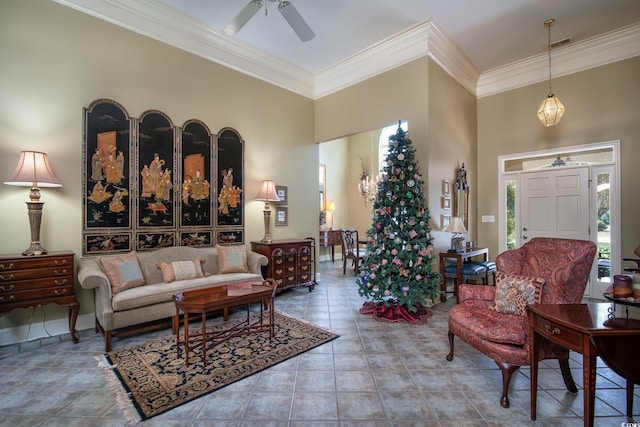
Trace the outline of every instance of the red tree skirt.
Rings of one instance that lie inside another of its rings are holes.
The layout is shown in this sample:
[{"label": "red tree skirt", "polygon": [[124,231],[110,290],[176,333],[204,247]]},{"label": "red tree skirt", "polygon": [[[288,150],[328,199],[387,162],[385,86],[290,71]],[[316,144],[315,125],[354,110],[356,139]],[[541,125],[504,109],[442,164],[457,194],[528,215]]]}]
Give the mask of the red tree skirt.
[{"label": "red tree skirt", "polygon": [[359,311],[362,314],[372,314],[373,318],[380,321],[389,322],[403,322],[417,324],[422,324],[426,323],[426,320],[434,314],[425,308],[420,304],[416,304],[417,312],[411,312],[404,306],[393,303],[387,304],[381,302],[377,303],[367,301]]}]

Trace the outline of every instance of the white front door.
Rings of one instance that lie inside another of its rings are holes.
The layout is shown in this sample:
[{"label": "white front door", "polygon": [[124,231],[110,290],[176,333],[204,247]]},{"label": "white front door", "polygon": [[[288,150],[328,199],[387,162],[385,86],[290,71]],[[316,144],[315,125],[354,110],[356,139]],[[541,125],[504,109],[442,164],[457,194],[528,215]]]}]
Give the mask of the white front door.
[{"label": "white front door", "polygon": [[588,167],[566,168],[558,170],[548,170],[537,172],[526,172],[521,174],[521,185],[522,191],[521,204],[520,241],[522,245],[534,237],[553,237],[589,240],[589,212]]}]

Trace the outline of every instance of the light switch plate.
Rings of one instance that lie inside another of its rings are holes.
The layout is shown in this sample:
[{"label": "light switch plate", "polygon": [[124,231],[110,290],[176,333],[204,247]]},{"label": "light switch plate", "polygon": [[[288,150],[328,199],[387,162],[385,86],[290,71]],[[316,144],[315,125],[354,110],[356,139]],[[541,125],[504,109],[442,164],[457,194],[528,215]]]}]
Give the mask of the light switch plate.
[{"label": "light switch plate", "polygon": [[491,222],[495,222],[495,216],[493,215],[483,215],[482,218],[482,222],[484,223]]}]

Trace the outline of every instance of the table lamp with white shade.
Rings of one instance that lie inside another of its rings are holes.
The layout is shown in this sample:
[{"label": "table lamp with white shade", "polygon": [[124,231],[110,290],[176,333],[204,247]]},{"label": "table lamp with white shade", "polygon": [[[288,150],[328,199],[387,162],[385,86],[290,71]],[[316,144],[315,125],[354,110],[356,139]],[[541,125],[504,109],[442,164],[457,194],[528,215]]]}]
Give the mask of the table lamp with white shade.
[{"label": "table lamp with white shade", "polygon": [[39,187],[60,187],[63,185],[54,174],[48,161],[46,153],[31,151],[21,151],[18,163],[14,172],[4,183],[8,185],[31,187],[30,192],[30,201],[26,203],[28,207],[28,214],[30,223],[31,239],[31,246],[21,254],[30,256],[46,254],[47,250],[42,245],[40,241],[40,233],[42,213],[44,202],[39,201],[41,196]]},{"label": "table lamp with white shade", "polygon": [[464,252],[464,242],[465,238],[462,234],[467,233],[466,229],[461,218],[459,217],[452,217],[447,228],[443,231],[454,233],[451,239],[451,248],[448,252],[457,252],[459,253]]},{"label": "table lamp with white shade", "polygon": [[254,199],[265,202],[264,212],[263,210],[264,218],[265,234],[261,242],[266,243],[271,243],[272,241],[270,234],[270,214],[271,216],[270,203],[272,201],[277,202],[281,200],[278,195],[275,186],[274,181],[270,180],[263,180],[261,187],[258,193]]}]

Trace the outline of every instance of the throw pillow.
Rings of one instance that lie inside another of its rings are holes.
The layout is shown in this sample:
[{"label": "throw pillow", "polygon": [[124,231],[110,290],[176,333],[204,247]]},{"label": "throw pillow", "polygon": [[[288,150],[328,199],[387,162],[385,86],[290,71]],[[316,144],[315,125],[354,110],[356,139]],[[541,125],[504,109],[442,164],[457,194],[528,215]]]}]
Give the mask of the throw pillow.
[{"label": "throw pillow", "polygon": [[175,261],[170,263],[160,262],[157,266],[162,272],[164,283],[170,283],[174,281],[187,280],[197,278],[205,277],[201,265],[204,259],[197,258],[191,261]]},{"label": "throw pillow", "polygon": [[216,245],[218,257],[219,271],[220,274],[237,272],[246,273],[248,272],[246,245],[236,245],[224,246]]},{"label": "throw pillow", "polygon": [[511,275],[501,272],[497,272],[496,279],[496,290],[494,300],[491,308],[499,312],[524,316],[526,313],[527,304],[540,303],[542,287],[545,282],[545,278]]},{"label": "throw pillow", "polygon": [[109,279],[113,295],[124,290],[145,284],[145,280],[138,261],[135,250],[125,255],[117,257],[105,257],[99,258],[99,262],[103,270]]}]

